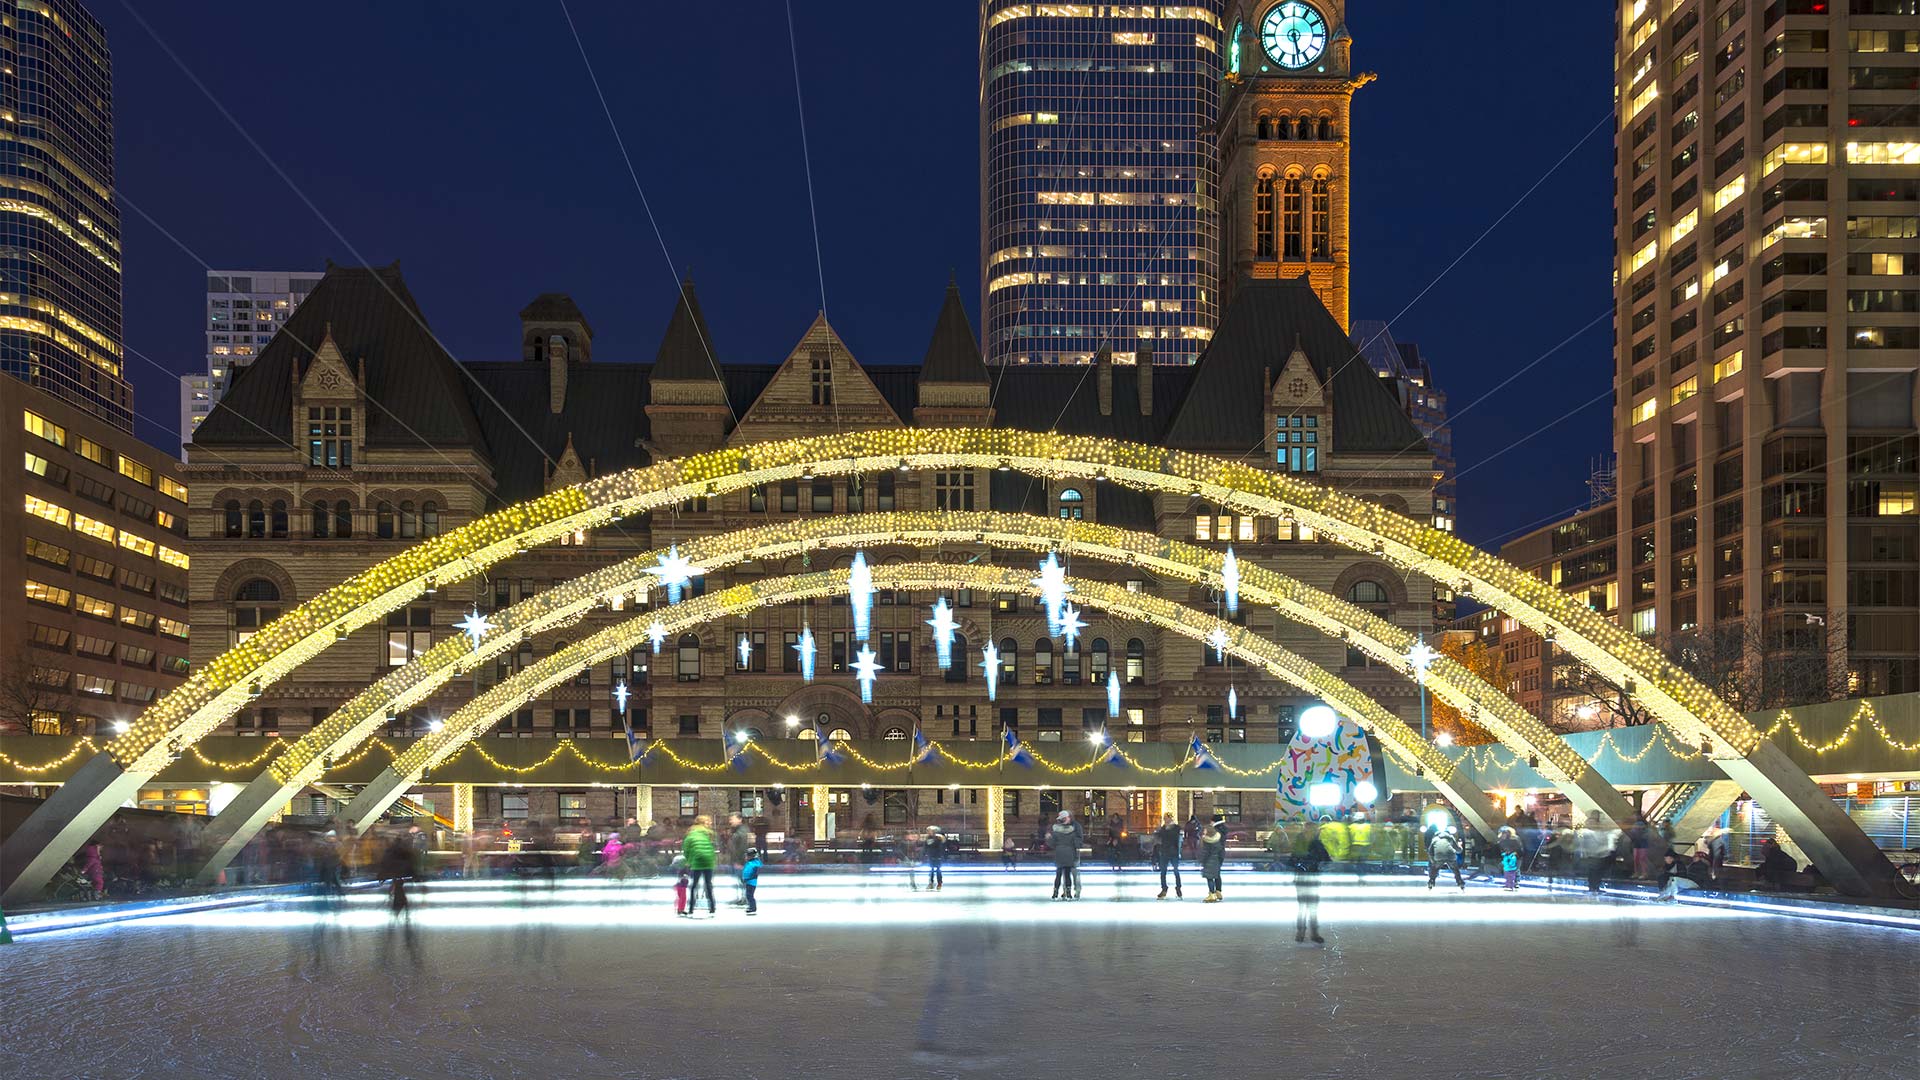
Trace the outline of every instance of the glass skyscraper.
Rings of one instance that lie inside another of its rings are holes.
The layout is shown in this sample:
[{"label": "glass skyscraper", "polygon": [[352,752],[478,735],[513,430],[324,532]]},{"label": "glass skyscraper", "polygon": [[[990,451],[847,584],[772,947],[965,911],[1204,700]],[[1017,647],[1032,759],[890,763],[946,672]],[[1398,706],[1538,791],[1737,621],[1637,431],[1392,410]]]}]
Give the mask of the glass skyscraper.
[{"label": "glass skyscraper", "polygon": [[1218,255],[1214,132],[1222,70],[1220,0],[1194,4],[1063,4],[981,0],[980,46],[984,352],[989,363],[1086,363],[1106,347],[1118,362],[1134,362],[1148,346],[1156,363],[1192,363],[1210,338],[1217,320]]},{"label": "glass skyscraper", "polygon": [[119,217],[114,202],[111,61],[103,27],[74,0],[8,0],[0,5],[0,153],[0,369],[126,430],[132,427],[132,392],[123,370]]}]

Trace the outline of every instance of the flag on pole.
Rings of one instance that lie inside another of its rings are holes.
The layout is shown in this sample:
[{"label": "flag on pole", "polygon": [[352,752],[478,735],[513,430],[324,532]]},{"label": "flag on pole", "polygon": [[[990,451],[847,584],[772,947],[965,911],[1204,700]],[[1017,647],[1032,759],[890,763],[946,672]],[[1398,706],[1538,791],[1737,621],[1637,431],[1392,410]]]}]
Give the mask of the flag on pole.
[{"label": "flag on pole", "polygon": [[1196,768],[1204,770],[1213,770],[1219,767],[1218,762],[1210,748],[1197,735],[1190,738],[1189,753],[1193,760]]},{"label": "flag on pole", "polygon": [[839,764],[845,756],[832,746],[832,742],[823,726],[817,719],[815,725],[816,761],[825,764]]},{"label": "flag on pole", "polygon": [[735,733],[731,738],[726,734],[723,727],[722,735],[723,751],[723,761],[736,772],[744,772],[749,763],[746,759],[745,752],[747,741],[744,731]]},{"label": "flag on pole", "polygon": [[1034,763],[1034,758],[1010,727],[1005,729],[1003,736],[1003,744],[1004,756],[1016,764],[1030,768]]},{"label": "flag on pole", "polygon": [[917,719],[912,732],[913,751],[910,760],[910,764],[919,764],[931,760],[937,753],[937,745],[928,740],[922,731]]},{"label": "flag on pole", "polygon": [[1130,768],[1130,763],[1126,757],[1121,751],[1118,743],[1108,739],[1101,761],[1119,768]]}]

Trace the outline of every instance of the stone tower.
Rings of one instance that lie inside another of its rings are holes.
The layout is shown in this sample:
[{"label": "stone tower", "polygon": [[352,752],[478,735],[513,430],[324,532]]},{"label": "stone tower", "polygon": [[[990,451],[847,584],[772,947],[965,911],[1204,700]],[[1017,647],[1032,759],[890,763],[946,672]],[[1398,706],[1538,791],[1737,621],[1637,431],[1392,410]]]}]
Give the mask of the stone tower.
[{"label": "stone tower", "polygon": [[1353,74],[1344,0],[1232,0],[1225,24],[1227,57],[1218,130],[1222,310],[1241,279],[1305,278],[1344,330],[1349,328],[1349,262],[1350,126],[1352,93],[1375,76]]}]

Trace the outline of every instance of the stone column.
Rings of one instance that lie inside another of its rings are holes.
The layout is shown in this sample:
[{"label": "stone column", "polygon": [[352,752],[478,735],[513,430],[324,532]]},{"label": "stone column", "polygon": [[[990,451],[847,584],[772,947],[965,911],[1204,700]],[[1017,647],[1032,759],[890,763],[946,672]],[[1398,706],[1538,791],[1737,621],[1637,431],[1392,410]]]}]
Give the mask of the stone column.
[{"label": "stone column", "polygon": [[810,799],[813,812],[813,841],[818,842],[827,840],[829,788],[824,785],[813,785],[811,789]]},{"label": "stone column", "polygon": [[997,786],[991,786],[986,789],[987,799],[986,816],[986,844],[989,857],[999,852],[1004,842],[1005,834],[1005,811],[1004,788]]},{"label": "stone column", "polygon": [[474,785],[470,784],[450,784],[452,803],[450,818],[455,832],[468,833],[473,829],[474,808]]},{"label": "stone column", "polygon": [[638,825],[643,829],[650,828],[654,824],[653,793],[652,785],[636,785],[634,789],[635,803],[634,816]]},{"label": "stone column", "polygon": [[[1177,788],[1164,787],[1159,789],[1160,815],[1174,814],[1176,823],[1182,823],[1183,819],[1179,812],[1179,792]],[[1157,818],[1149,823],[1149,827],[1157,829],[1162,822]]]}]

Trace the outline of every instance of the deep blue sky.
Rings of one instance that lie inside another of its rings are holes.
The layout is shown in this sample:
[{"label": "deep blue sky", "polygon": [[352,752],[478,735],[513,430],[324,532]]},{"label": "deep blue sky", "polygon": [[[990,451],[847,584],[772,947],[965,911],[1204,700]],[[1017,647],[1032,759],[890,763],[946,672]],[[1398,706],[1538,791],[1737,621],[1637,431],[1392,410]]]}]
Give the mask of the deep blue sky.
[{"label": "deep blue sky", "polygon": [[[197,256],[222,269],[294,269],[398,259],[436,331],[459,359],[517,356],[519,307],[542,290],[571,292],[594,325],[596,360],[650,359],[672,309],[675,279],[643,210],[556,0],[490,4],[386,3],[136,5],[177,55],[326,217],[317,216],[250,146],[119,0],[87,0],[108,29],[115,65],[119,188]],[[1478,402],[1498,384],[1610,308],[1611,126],[1604,125],[1468,256],[1419,294],[1609,110],[1611,15],[1604,5],[1483,4],[1464,37],[1458,7],[1397,0],[1354,0],[1349,9],[1357,65],[1382,77],[1357,95],[1353,131],[1355,316],[1396,319],[1394,336],[1422,345],[1461,418],[1454,433],[1463,470],[1487,459],[1610,385],[1610,321],[1601,319],[1550,359]],[[822,306],[785,13],[779,0],[703,3],[572,0],[572,11],[677,268],[693,272],[723,362],[777,362]],[[950,269],[958,271],[978,327],[977,5],[971,0],[799,2],[794,5],[829,313],[857,357],[873,363],[919,360]],[[1588,458],[1609,445],[1606,399],[1463,478],[1461,529],[1470,540],[1491,540],[1582,502]],[[123,204],[127,344],[176,374],[203,366],[204,273],[199,261]],[[173,448],[178,385],[152,365],[130,358],[143,437]]]}]

